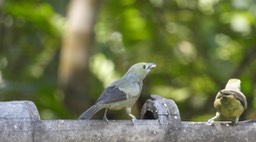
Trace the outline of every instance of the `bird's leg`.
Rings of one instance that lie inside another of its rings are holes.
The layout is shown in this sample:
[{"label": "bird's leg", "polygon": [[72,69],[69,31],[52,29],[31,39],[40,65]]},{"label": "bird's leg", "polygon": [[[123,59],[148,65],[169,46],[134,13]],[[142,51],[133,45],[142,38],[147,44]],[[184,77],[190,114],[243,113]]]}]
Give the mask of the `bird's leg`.
[{"label": "bird's leg", "polygon": [[106,117],[107,111],[108,109],[106,107],[104,114],[103,120],[107,122],[108,124],[108,122],[107,115]]},{"label": "bird's leg", "polygon": [[233,122],[232,120],[231,125],[235,125],[239,120],[239,117],[237,117]]},{"label": "bird's leg", "polygon": [[210,119],[209,119],[207,123],[208,125],[212,125],[212,124],[216,118],[217,118],[221,115],[220,114],[219,112],[216,112],[216,115]]},{"label": "bird's leg", "polygon": [[131,107],[127,107],[126,109],[126,113],[132,118],[132,123],[135,124],[134,121],[137,120],[135,116],[131,114]]}]

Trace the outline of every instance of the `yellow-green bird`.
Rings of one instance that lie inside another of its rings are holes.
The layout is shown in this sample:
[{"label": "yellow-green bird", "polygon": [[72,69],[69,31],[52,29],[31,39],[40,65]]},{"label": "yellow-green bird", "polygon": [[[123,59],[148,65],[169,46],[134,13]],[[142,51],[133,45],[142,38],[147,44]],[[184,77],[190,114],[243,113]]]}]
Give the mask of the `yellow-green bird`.
[{"label": "yellow-green bird", "polygon": [[238,79],[230,79],[226,85],[225,89],[219,91],[215,99],[214,103],[214,107],[217,111],[215,116],[207,121],[210,126],[214,121],[214,119],[218,118],[219,116],[223,116],[227,120],[232,121],[232,124],[234,124],[238,122],[240,116],[247,108],[247,101],[245,95],[240,91],[240,87],[241,81]]},{"label": "yellow-green bird", "polygon": [[101,94],[96,103],[83,113],[80,115],[79,119],[89,119],[96,113],[100,110],[104,108],[105,108],[105,111],[103,119],[104,120],[108,122],[108,120],[106,116],[107,112],[108,109],[113,110],[118,110],[124,108],[125,108],[128,115],[132,118],[132,120],[133,124],[135,119],[136,120],[135,116],[131,114],[131,108],[140,96],[142,90],[143,82],[144,79],[147,75],[152,69],[156,68],[156,64],[152,63],[141,62],[133,65],[129,69],[124,76],[108,85]]}]

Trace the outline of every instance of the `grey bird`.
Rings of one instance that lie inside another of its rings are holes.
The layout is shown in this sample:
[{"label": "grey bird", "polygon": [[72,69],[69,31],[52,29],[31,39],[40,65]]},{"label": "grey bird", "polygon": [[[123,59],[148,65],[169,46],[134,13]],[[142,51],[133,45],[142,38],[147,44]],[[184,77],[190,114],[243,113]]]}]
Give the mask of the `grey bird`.
[{"label": "grey bird", "polygon": [[156,68],[156,64],[152,63],[141,62],[133,65],[129,69],[124,76],[108,85],[101,94],[96,103],[83,113],[80,115],[79,119],[91,119],[92,116],[100,110],[104,108],[105,108],[105,112],[104,115],[103,120],[108,121],[106,114],[108,109],[113,110],[118,110],[124,108],[126,109],[126,113],[132,118],[133,125],[135,119],[136,121],[136,117],[132,114],[131,113],[131,108],[140,96],[142,90],[143,82],[144,79],[147,75],[152,69]]}]

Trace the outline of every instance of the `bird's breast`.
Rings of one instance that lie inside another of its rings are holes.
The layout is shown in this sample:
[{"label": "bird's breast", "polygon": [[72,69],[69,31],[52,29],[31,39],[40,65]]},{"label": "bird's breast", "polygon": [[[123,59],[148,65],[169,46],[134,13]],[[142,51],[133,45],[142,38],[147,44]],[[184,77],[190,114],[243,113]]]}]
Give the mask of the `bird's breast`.
[{"label": "bird's breast", "polygon": [[224,96],[226,97],[222,97],[216,100],[215,99],[214,106],[217,110],[219,112],[226,118],[234,118],[238,117],[243,113],[244,109],[242,105],[239,100],[238,101],[235,97],[231,96]]},{"label": "bird's breast", "polygon": [[136,101],[137,101],[138,97],[133,97],[135,98],[131,98],[123,101],[112,103],[108,106],[109,109],[114,110],[119,110],[126,107],[132,107]]},{"label": "bird's breast", "polygon": [[120,90],[126,93],[127,97],[128,98],[139,97],[139,96],[141,93],[142,88],[140,84],[138,83],[129,83],[131,84],[127,84],[125,87],[121,87]]}]

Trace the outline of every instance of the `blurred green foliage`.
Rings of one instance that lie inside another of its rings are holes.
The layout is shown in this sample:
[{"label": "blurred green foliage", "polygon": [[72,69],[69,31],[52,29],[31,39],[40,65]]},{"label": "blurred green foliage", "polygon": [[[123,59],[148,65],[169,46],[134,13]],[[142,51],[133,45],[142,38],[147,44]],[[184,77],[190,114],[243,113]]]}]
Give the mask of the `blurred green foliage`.
[{"label": "blurred green foliage", "polygon": [[[142,95],[136,106],[140,109],[145,100],[149,98],[149,94],[157,94],[167,98],[174,99],[180,110],[182,120],[206,121],[215,114],[213,107],[213,100],[218,91],[224,87],[229,78],[240,78],[242,82],[242,89],[248,100],[248,109],[242,117],[242,119],[256,118],[256,102],[255,91],[256,79],[256,59],[256,46],[255,42],[256,28],[256,3],[252,0],[243,1],[237,0],[229,0],[225,1],[211,0],[206,1],[200,0],[175,0],[171,1],[163,0],[107,0],[102,2],[98,13],[94,31],[95,31],[96,41],[90,61],[91,79],[94,87],[92,92],[100,92],[92,95],[95,101],[103,88],[109,82],[125,73],[129,66],[137,62],[144,61],[156,62],[157,68],[145,80]],[[42,118],[48,119],[59,118],[71,118],[75,116],[63,105],[63,94],[57,85],[57,73],[59,52],[61,45],[61,37],[66,17],[62,15],[67,6],[69,1],[41,1],[33,0],[16,2],[11,0],[0,3],[0,101],[26,99],[34,101],[40,111]],[[106,73],[103,69],[96,69],[103,65],[111,66]],[[106,77],[106,74],[111,74],[111,77]],[[134,110],[138,115],[138,110]]]}]

